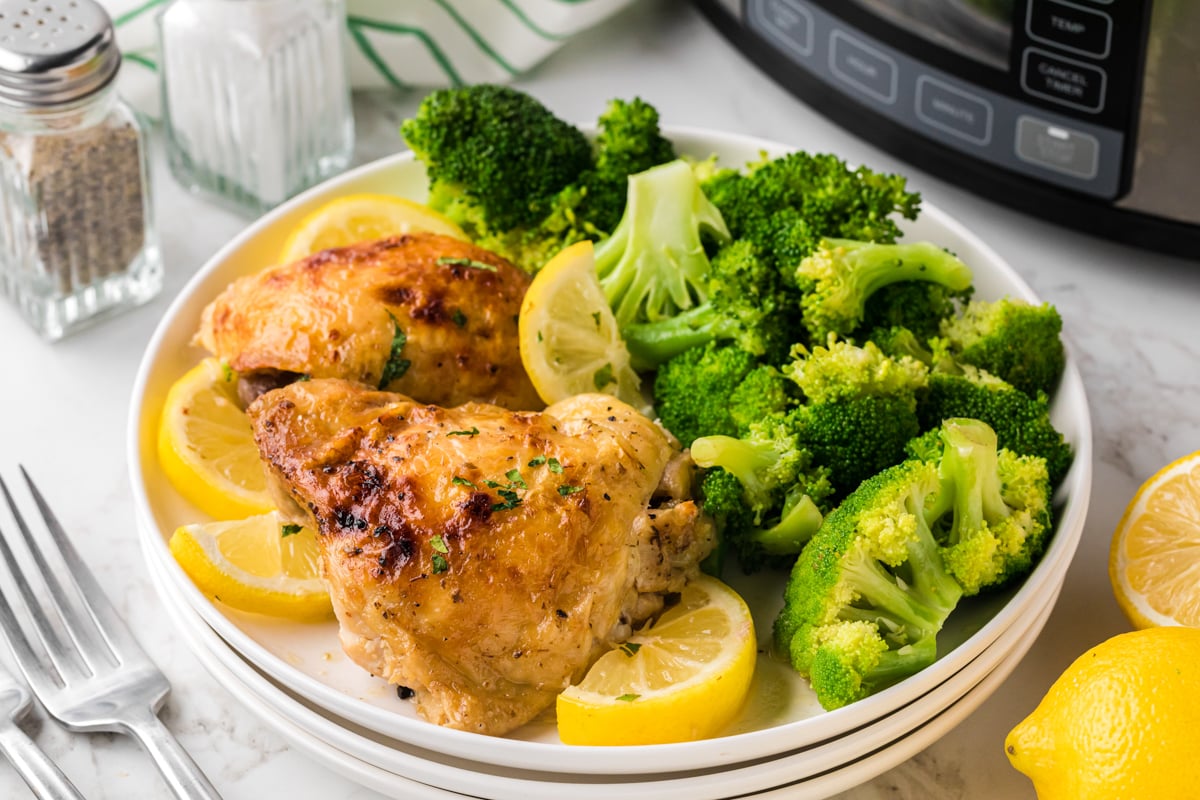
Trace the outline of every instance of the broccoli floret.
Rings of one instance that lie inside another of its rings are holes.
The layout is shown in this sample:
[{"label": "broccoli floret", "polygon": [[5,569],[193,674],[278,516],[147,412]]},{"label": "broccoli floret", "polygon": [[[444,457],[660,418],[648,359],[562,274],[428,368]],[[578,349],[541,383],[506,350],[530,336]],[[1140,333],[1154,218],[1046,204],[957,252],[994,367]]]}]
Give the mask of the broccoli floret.
[{"label": "broccoli floret", "polygon": [[747,435],[752,425],[787,410],[796,403],[793,383],[774,367],[763,364],[750,370],[729,396],[728,411],[736,427],[736,435],[742,436]]},{"label": "broccoli floret", "polygon": [[677,160],[629,177],[627,201],[621,221],[610,237],[598,245],[595,252],[596,273],[621,330],[632,324],[665,320],[702,303],[707,299],[707,284],[710,266],[702,238],[707,235],[726,242],[729,234],[720,214],[704,195],[688,163]]},{"label": "broccoli floret", "polygon": [[630,101],[612,100],[598,121],[598,132],[595,143],[595,168],[581,180],[587,191],[575,214],[597,230],[610,232],[618,225],[626,203],[628,177],[677,158],[673,144],[661,134],[657,109],[639,98]]},{"label": "broccoli floret", "polygon": [[886,242],[894,241],[900,232],[892,216],[915,219],[919,209],[920,195],[906,191],[905,177],[878,173],[865,168],[851,169],[834,155],[798,152],[750,165],[746,171],[718,170],[704,183],[704,189],[723,214],[734,238],[752,240],[787,284],[795,288],[794,266],[815,250],[823,236]]},{"label": "broccoli floret", "polygon": [[804,543],[820,524],[822,513],[821,505],[832,492],[825,470],[812,464],[810,455],[799,445],[785,415],[776,415],[752,425],[745,438],[706,436],[693,441],[691,452],[696,464],[709,469],[702,486],[705,497],[705,508],[717,518],[724,540],[736,552],[746,572],[789,565]]},{"label": "broccoli floret", "polygon": [[791,344],[799,338],[799,326],[794,311],[799,296],[783,287],[779,272],[762,257],[758,248],[751,240],[741,239],[721,247],[711,259],[709,275],[705,287],[708,300],[674,317],[655,322],[631,325],[622,331],[636,366],[648,370],[687,349],[717,340],[729,340],[771,365],[785,362]]},{"label": "broccoli floret", "polygon": [[823,708],[831,709],[847,705],[931,664],[936,656],[936,636],[963,593],[960,584],[946,571],[925,510],[942,489],[937,464],[911,460],[892,467],[868,479],[825,518],[819,530],[805,546],[790,575],[774,634],[778,651],[789,654],[793,667],[808,677]]},{"label": "broccoli floret", "polygon": [[891,326],[871,328],[865,335],[856,337],[856,339],[874,344],[886,355],[894,359],[906,356],[928,366],[932,365],[934,356],[927,340],[920,338],[909,328],[896,325]]},{"label": "broccoli floret", "polygon": [[[862,332],[894,327],[908,328],[920,340],[926,340],[939,334],[942,322],[954,317],[960,305],[965,304],[973,292],[973,287],[960,291],[953,291],[942,285],[923,281],[903,281],[883,287],[870,296],[864,306],[863,319],[854,332],[855,338],[863,338]],[[866,335],[866,339],[874,339],[874,335]]]},{"label": "broccoli floret", "polygon": [[672,147],[659,131],[656,111],[640,100],[612,102],[601,117],[595,146],[574,126],[556,117],[535,98],[509,87],[482,84],[432,92],[422,102],[415,116],[402,124],[401,132],[429,175],[429,205],[452,219],[479,245],[496,252],[533,273],[564,246],[583,239],[601,240],[615,227],[624,209],[627,175],[676,158]]},{"label": "broccoli floret", "polygon": [[801,303],[803,321],[812,341],[823,342],[830,333],[849,334],[862,324],[867,300],[880,288],[903,281],[924,281],[938,284],[953,292],[963,292],[971,286],[972,274],[969,268],[955,256],[931,243],[887,244],[839,239],[825,239],[815,252],[800,262],[796,271],[797,279],[804,293]]},{"label": "broccoli floret", "polygon": [[558,118],[533,97],[509,87],[481,84],[432,92],[425,97],[413,118],[404,121],[400,130],[411,149],[425,165],[430,183],[430,205],[471,226],[504,231],[515,228],[536,226],[549,211],[560,191],[576,182],[581,174],[593,166],[592,146],[581,131]]},{"label": "broccoli floret", "polygon": [[1002,585],[1012,578],[1027,573],[1041,553],[1050,528],[1050,484],[1045,460],[1035,456],[1019,456],[1009,450],[998,450],[996,433],[986,423],[970,419],[949,419],[941,427],[943,452],[938,469],[943,488],[930,515],[940,518],[949,511],[952,522],[946,529],[935,528],[946,570],[957,579],[967,596]]},{"label": "broccoli floret", "polygon": [[654,386],[655,408],[663,425],[680,440],[682,446],[687,447],[698,437],[713,434],[737,436],[740,428],[731,413],[730,397],[757,365],[752,355],[736,347],[712,344],[687,350],[664,364],[656,373]]},{"label": "broccoli floret", "polygon": [[970,365],[960,365],[958,374],[934,370],[929,376],[927,392],[920,398],[917,411],[922,430],[937,428],[943,420],[955,417],[967,417],[981,420],[994,429],[1001,447],[1020,455],[1038,456],[1045,459],[1052,485],[1058,486],[1070,467],[1073,457],[1072,448],[1050,421],[1048,396],[1041,392],[1032,398],[1008,383]]},{"label": "broccoli floret", "polygon": [[782,370],[801,388],[805,402],[789,415],[800,445],[811,453],[815,463],[828,468],[832,485],[839,496],[853,490],[866,478],[904,459],[905,444],[921,431],[916,411],[918,394],[925,388],[928,372],[924,364],[908,356],[889,358],[872,341],[860,346],[831,337],[828,345],[808,350],[799,345],[795,350],[796,359]]},{"label": "broccoli floret", "polygon": [[973,365],[1006,381],[1027,394],[1034,396],[1039,392],[1052,394],[1065,367],[1065,352],[1061,338],[1062,320],[1057,310],[1050,304],[1034,305],[1019,299],[1007,298],[996,302],[974,301],[966,306],[961,316],[941,322],[941,335],[949,342],[951,355],[961,362]]}]

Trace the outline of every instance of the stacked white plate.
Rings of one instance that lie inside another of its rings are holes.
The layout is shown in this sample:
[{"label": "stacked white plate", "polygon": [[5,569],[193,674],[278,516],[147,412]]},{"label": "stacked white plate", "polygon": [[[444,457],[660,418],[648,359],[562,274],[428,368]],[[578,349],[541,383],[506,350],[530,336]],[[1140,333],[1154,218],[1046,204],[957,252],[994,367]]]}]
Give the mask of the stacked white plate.
[{"label": "stacked white plate", "polygon": [[[1005,592],[962,602],[940,636],[940,660],[913,677],[847,708],[824,713],[805,683],[785,663],[770,656],[762,657],[746,710],[723,737],[694,743],[638,747],[570,747],[558,741],[552,716],[540,719],[503,739],[441,728],[422,721],[393,688],[368,675],[340,652],[335,624],[293,625],[231,610],[201,595],[171,557],[165,542],[175,527],[204,518],[170,487],[154,455],[157,422],[168,387],[203,355],[189,346],[203,307],[234,278],[272,262],[289,230],[309,211],[335,197],[358,192],[382,192],[424,199],[424,169],[405,154],[382,160],[328,182],[266,216],[219,252],[178,296],[150,344],[141,367],[131,409],[129,453],[142,544],[151,575],[172,618],[206,668],[245,705],[297,747],[347,777],[389,795],[412,797],[470,796],[526,800],[609,797],[701,800],[735,796],[814,798],[836,793],[874,777],[928,746],[974,710],[1004,680],[1032,644],[1053,607],[1083,527],[1090,492],[1091,439],[1087,405],[1078,371],[1070,360],[1053,405],[1053,420],[1075,448],[1076,460],[1056,499],[1056,531],[1046,554],[1027,580]],[[957,253],[974,271],[977,298],[1016,296],[1037,301],[1029,287],[987,246],[945,214],[926,205],[919,221],[906,225],[906,239],[928,239]],[[735,166],[788,151],[782,145],[723,134],[678,130],[670,132],[680,151]],[[782,595],[783,577],[750,579],[730,578],[752,608],[765,652]]]}]

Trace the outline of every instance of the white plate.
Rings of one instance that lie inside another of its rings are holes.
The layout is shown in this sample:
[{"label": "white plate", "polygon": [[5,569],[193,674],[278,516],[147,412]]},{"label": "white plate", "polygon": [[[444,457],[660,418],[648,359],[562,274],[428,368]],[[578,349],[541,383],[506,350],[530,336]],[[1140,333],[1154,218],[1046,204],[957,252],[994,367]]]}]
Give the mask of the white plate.
[{"label": "white plate", "polygon": [[[540,719],[503,739],[433,726],[416,717],[412,704],[398,701],[391,688],[359,669],[339,652],[334,625],[296,625],[239,613],[213,603],[198,592],[170,555],[165,541],[177,526],[204,518],[175,492],[158,467],[154,450],[157,421],[167,388],[203,355],[189,345],[203,307],[234,278],[271,263],[288,231],[308,212],[338,195],[359,192],[389,192],[421,200],[425,195],[425,170],[405,153],[354,170],[308,192],[262,218],[222,249],[188,284],[172,304],[146,350],[134,391],[130,416],[129,461],[143,544],[205,621],[250,662],[330,712],[383,735],[450,756],[526,769],[596,774],[634,774],[703,769],[770,756],[840,736],[919,700],[963,668],[1014,624],[1024,624],[1047,606],[1078,544],[1089,499],[1091,479],[1091,433],[1082,381],[1070,357],[1054,404],[1053,419],[1076,449],[1076,460],[1061,489],[1057,532],[1040,564],[1020,586],[999,595],[967,601],[952,615],[941,637],[943,655],[935,664],[893,687],[843,709],[823,713],[802,678],[772,659],[762,658],[757,693],[728,736],[689,744],[608,748],[567,747],[559,744],[552,720]],[[1018,296],[1037,300],[1027,284],[984,243],[944,213],[926,204],[919,221],[906,224],[908,239],[929,239],[957,253],[973,268],[978,297]],[[779,156],[788,148],[758,139],[699,131],[669,130],[680,151],[700,156],[716,153],[724,164],[738,165],[758,158],[761,152]],[[764,646],[780,602],[783,577],[744,579],[730,579],[751,603]]]},{"label": "white plate", "polygon": [[[602,776],[535,773],[412,753],[404,744],[382,739],[307,704],[241,658],[182,600],[160,563],[147,558],[152,578],[176,627],[211,674],[245,706],[295,744],[320,757],[323,763],[366,785],[393,793],[401,786],[391,785],[376,770],[396,776],[407,790],[414,781],[470,796],[507,800],[600,800],[619,795],[627,800],[714,800],[787,786],[787,798],[821,796],[835,774],[849,786],[867,780],[908,756],[902,745],[912,744],[909,735],[935,725],[924,735],[932,735],[966,715],[965,698],[978,703],[1014,667],[1036,639],[1051,612],[1057,589],[1044,610],[1021,631],[1010,629],[974,662],[937,690],[946,700],[936,706],[922,704],[922,716],[901,711],[843,738],[849,747],[841,747],[835,742],[729,770],[661,776],[644,775],[624,782]],[[346,765],[369,764],[373,770],[345,770]]]}]

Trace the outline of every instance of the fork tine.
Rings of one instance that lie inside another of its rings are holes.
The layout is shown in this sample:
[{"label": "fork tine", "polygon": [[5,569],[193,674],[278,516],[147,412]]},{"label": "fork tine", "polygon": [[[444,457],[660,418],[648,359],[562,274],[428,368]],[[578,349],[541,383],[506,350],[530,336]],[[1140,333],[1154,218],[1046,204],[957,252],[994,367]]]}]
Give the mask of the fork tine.
[{"label": "fork tine", "polygon": [[[10,545],[8,535],[0,535],[0,553],[10,579],[18,591],[12,598],[4,597],[4,612],[0,618],[20,663],[31,684],[47,675],[60,686],[71,676],[81,674],[81,666],[77,660],[71,658],[70,653],[74,648],[64,642],[60,627],[51,622]],[[24,611],[33,624],[40,648],[27,636],[19,622],[14,605]],[[19,527],[24,529],[24,523],[5,482],[0,477],[0,489]]]},{"label": "fork tine", "polygon": [[[85,626],[74,624],[73,619],[87,619],[92,623],[85,628],[93,646],[88,648],[77,638],[86,658],[91,652],[102,653],[115,666],[125,658],[142,655],[142,650],[108,599],[98,582],[69,539],[57,518],[23,466],[17,465],[42,516],[58,554],[66,567],[65,571],[50,569],[42,554],[48,548],[35,546],[27,531],[23,530],[40,568],[48,577],[52,592],[65,621],[74,633],[82,633]],[[71,600],[58,582],[57,575],[62,575],[73,588],[77,599],[74,605],[82,614],[71,615],[67,613]]]}]

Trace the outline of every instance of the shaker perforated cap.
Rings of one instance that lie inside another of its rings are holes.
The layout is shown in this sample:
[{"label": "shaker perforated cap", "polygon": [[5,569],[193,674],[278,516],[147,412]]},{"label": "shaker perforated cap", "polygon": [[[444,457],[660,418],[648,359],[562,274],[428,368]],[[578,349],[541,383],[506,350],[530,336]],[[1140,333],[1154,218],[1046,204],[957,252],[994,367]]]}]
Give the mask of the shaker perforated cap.
[{"label": "shaker perforated cap", "polygon": [[0,104],[28,108],[53,106],[84,98],[108,85],[116,75],[120,65],[120,57],[111,20],[102,6],[94,0],[0,0]]}]

